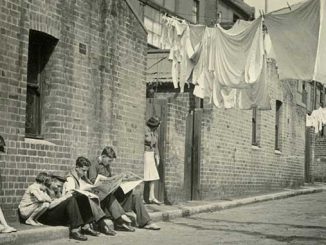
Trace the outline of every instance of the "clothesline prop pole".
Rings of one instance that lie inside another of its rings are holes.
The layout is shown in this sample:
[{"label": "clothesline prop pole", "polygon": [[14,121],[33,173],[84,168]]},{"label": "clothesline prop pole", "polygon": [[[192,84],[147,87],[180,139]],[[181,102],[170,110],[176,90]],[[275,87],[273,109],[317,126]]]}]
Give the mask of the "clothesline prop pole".
[{"label": "clothesline prop pole", "polygon": [[314,94],[313,99],[313,109],[317,109],[316,106],[316,81],[313,80],[313,89],[314,93],[312,94]]},{"label": "clothesline prop pole", "polygon": [[[262,22],[263,42],[263,48],[264,52],[263,57],[263,67],[264,65],[263,70],[264,68],[263,73],[264,78],[263,76],[263,78],[266,85],[267,83],[267,54],[265,41],[266,37],[267,29],[264,24],[264,16],[263,18]],[[267,0],[265,2],[265,10],[267,14],[267,10],[266,3],[267,5]]]},{"label": "clothesline prop pole", "polygon": [[291,12],[292,8],[291,10],[291,5],[287,2],[288,7],[290,10]]},{"label": "clothesline prop pole", "polygon": [[268,0],[265,0],[265,12],[267,15],[268,11]]}]

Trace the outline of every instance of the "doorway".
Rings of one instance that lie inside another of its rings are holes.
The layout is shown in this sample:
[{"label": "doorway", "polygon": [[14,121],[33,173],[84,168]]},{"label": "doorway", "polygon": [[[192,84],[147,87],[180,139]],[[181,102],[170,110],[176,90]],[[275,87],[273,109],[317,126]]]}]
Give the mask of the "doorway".
[{"label": "doorway", "polygon": [[[158,116],[161,120],[161,121],[158,133],[158,142],[160,158],[160,163],[158,167],[158,171],[160,178],[158,181],[155,181],[155,196],[159,201],[164,202],[165,200],[165,145],[166,139],[167,117],[167,100],[163,99],[151,98],[146,98],[146,120],[153,116]],[[148,202],[148,187],[145,182],[144,200]]]},{"label": "doorway", "polygon": [[185,196],[187,200],[201,200],[200,189],[200,163],[201,155],[200,157],[201,149],[201,133],[202,111],[203,113],[202,104],[202,100],[195,98],[195,108],[191,109],[187,117],[186,128],[185,151],[184,181]]}]

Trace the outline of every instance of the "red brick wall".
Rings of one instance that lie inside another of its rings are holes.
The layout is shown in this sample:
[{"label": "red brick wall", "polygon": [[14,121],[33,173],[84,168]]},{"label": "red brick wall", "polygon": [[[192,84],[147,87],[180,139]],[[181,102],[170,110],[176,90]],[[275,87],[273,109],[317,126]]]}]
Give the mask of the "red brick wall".
[{"label": "red brick wall", "polygon": [[[15,215],[15,210],[26,187],[33,181],[36,174],[42,170],[63,174],[73,165],[77,156],[82,155],[94,160],[103,146],[110,144],[116,148],[118,156],[113,172],[128,169],[142,175],[143,157],[143,145],[145,113],[145,78],[144,74],[146,62],[146,32],[124,0],[86,0],[43,1],[39,0],[27,1],[4,0],[1,4],[0,37],[0,132],[7,144],[7,153],[0,156],[2,178],[1,205],[10,218]],[[25,139],[25,121],[28,49],[28,37],[30,29],[41,31],[53,36],[59,40],[57,45],[47,65],[45,76],[45,92],[43,118],[44,140]],[[79,52],[79,43],[86,45],[86,55]]]}]

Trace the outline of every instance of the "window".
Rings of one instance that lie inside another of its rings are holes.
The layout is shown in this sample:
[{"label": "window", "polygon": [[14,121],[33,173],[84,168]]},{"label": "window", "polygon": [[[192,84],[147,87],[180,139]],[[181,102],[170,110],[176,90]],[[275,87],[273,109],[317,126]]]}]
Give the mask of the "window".
[{"label": "window", "polygon": [[29,37],[28,59],[27,76],[27,87],[26,108],[26,112],[25,131],[26,137],[41,138],[42,130],[41,131],[42,116],[43,84],[45,69],[46,65],[55,46],[58,40],[53,37],[41,32],[30,30]]},{"label": "window", "polygon": [[163,48],[160,41],[162,33],[162,26],[161,22],[162,14],[157,10],[151,7],[147,6],[145,6],[144,13],[144,24],[148,32],[148,43],[153,46],[159,48]]},{"label": "window", "polygon": [[320,135],[321,137],[325,137],[326,133],[325,135],[326,125],[323,124],[322,127],[322,131],[321,129]]},{"label": "window", "polygon": [[325,92],[323,87],[320,91],[320,106],[324,108],[325,106]]},{"label": "window", "polygon": [[281,150],[281,136],[282,138],[281,131],[281,124],[282,102],[277,100],[276,103],[276,112],[275,129],[275,150]]},{"label": "window", "polygon": [[315,97],[315,109],[318,109],[320,106],[321,96],[321,92],[316,85],[315,94],[316,92]]},{"label": "window", "polygon": [[297,103],[300,104],[305,104],[306,106],[307,102],[307,94],[308,94],[306,90],[306,85],[305,81],[299,81],[301,80],[297,81],[296,80],[297,86]]},{"label": "window", "polygon": [[254,107],[252,110],[252,145],[257,146],[261,145],[260,144],[260,111],[256,108],[258,107]]},{"label": "window", "polygon": [[197,0],[193,0],[192,15],[192,19],[193,23],[199,23],[199,1]]}]

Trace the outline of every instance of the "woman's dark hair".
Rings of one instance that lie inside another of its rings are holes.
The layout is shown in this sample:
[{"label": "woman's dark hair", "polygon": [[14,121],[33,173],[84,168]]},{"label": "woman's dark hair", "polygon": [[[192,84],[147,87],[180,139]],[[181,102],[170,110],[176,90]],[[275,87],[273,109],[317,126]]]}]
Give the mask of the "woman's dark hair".
[{"label": "woman's dark hair", "polygon": [[112,158],[116,158],[116,154],[112,147],[110,146],[106,146],[102,151],[101,155],[102,155]]},{"label": "woman's dark hair", "polygon": [[89,167],[91,166],[91,162],[85,157],[81,156],[77,158],[76,163],[76,167],[85,167],[83,166]]},{"label": "woman's dark hair", "polygon": [[41,172],[36,176],[35,180],[36,182],[41,184],[45,184],[49,178],[48,174],[45,172]]}]

